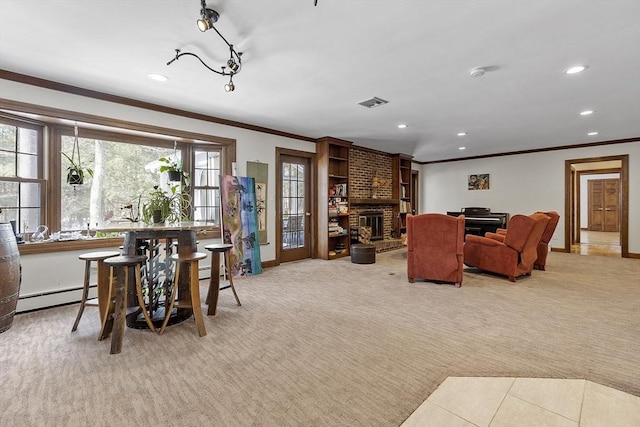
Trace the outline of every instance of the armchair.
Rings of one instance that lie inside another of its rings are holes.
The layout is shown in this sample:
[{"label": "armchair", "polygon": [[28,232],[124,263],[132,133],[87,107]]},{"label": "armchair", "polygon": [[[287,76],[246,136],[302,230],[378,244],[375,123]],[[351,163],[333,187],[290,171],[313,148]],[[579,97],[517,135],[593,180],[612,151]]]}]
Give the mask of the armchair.
[{"label": "armchair", "polygon": [[[534,269],[545,270],[547,256],[549,249],[549,243],[554,233],[560,218],[559,214],[555,211],[543,212],[538,211],[534,214],[543,214],[549,217],[549,221],[545,229],[541,239],[537,247],[537,258],[534,264]],[[485,233],[485,236],[496,240],[503,241],[507,231],[506,229],[498,228],[495,233]]]},{"label": "armchair", "polygon": [[415,215],[407,214],[407,273],[409,282],[414,283],[416,278],[425,279],[431,281],[453,282],[456,287],[460,287],[463,279],[463,251],[465,215],[454,217],[437,213]]},{"label": "armchair", "polygon": [[493,238],[471,235],[467,235],[464,247],[464,263],[469,266],[507,276],[511,282],[515,282],[517,277],[524,275],[530,275],[537,256],[537,246],[549,221],[549,216],[537,213],[530,216],[522,215],[515,215],[511,218],[505,235],[502,241]]}]

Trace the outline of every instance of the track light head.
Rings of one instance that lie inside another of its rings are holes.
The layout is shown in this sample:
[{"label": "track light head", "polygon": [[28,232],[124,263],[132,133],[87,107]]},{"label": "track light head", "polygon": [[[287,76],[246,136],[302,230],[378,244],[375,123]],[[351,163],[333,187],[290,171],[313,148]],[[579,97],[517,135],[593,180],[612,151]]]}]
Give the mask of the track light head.
[{"label": "track light head", "polygon": [[206,2],[202,1],[201,17],[197,21],[197,25],[200,31],[204,32],[212,28],[214,23],[218,21],[219,17],[219,13],[213,9],[207,8],[205,3]]},{"label": "track light head", "polygon": [[227,65],[232,72],[235,73],[239,70],[240,66],[233,58],[231,58],[227,61]]},{"label": "track light head", "polygon": [[224,87],[226,92],[233,92],[235,90],[235,86],[231,79]]}]

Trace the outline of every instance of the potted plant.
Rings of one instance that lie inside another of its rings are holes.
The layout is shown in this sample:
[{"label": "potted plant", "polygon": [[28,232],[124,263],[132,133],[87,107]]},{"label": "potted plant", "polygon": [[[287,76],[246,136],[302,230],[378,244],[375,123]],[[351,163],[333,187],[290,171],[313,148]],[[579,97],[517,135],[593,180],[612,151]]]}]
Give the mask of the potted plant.
[{"label": "potted plant", "polygon": [[73,185],[82,185],[84,182],[85,170],[89,176],[93,177],[93,170],[90,168],[82,168],[79,162],[79,155],[78,158],[78,163],[75,162],[74,158],[68,156],[66,153],[62,152],[62,155],[69,161],[70,165],[67,169],[67,174],[66,183]]},{"label": "potted plant", "polygon": [[190,195],[185,192],[178,192],[179,184],[171,187],[169,192],[166,192],[158,186],[154,186],[154,190],[149,193],[149,198],[143,205],[143,218],[145,222],[161,223],[166,221],[173,222],[177,222],[188,219],[188,212],[191,205]]},{"label": "potted plant", "polygon": [[184,171],[182,167],[182,163],[180,159],[176,160],[168,157],[162,157],[158,159],[162,163],[159,169],[161,173],[167,172],[168,176],[168,180],[171,182],[184,182],[185,185],[189,186],[189,176],[188,172]]},{"label": "potted plant", "polygon": [[147,200],[143,205],[143,217],[145,222],[161,223],[165,221],[169,215],[170,205],[171,207],[171,201],[167,194],[158,186],[154,186],[154,190],[150,192]]},{"label": "potted plant", "polygon": [[[80,153],[78,137],[78,127],[76,123],[74,127],[74,138],[73,142],[72,155],[70,156],[63,152],[60,153],[69,161],[70,165],[67,169],[67,176],[66,180],[68,184],[74,185],[74,192],[76,185],[82,185],[84,182],[85,171],[93,178],[93,170],[89,168],[82,168],[80,158]],[[76,154],[77,156],[77,163],[76,160]]]}]

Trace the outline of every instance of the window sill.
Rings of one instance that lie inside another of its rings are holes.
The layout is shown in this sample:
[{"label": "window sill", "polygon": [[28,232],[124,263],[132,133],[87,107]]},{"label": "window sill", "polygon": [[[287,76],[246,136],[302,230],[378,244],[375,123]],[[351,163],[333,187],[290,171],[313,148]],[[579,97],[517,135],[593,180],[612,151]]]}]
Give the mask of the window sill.
[{"label": "window sill", "polygon": [[123,237],[117,237],[115,238],[101,238],[81,240],[48,242],[38,243],[29,243],[19,244],[18,248],[21,256],[24,255],[48,253],[65,251],[84,250],[111,247],[120,247],[123,243]]}]

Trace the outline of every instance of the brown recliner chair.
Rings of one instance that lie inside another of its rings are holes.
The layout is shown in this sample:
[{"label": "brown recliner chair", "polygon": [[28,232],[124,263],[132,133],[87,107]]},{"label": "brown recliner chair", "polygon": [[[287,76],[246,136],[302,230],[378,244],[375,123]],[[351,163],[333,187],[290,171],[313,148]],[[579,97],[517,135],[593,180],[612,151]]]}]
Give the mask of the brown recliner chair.
[{"label": "brown recliner chair", "polygon": [[530,216],[522,215],[514,215],[509,221],[508,227],[503,242],[493,238],[471,235],[467,235],[464,247],[464,264],[491,272],[507,276],[511,282],[515,282],[516,278],[523,275],[530,275],[537,256],[537,246],[549,221],[549,217],[543,214],[534,214]]},{"label": "brown recliner chair", "polygon": [[465,220],[463,215],[454,217],[438,213],[428,213],[414,216],[407,214],[407,273],[409,282],[414,283],[416,278],[432,281],[453,282],[456,287],[460,287],[463,279],[463,256],[464,228]]},{"label": "brown recliner chair", "polygon": [[[557,211],[542,212],[538,211],[533,214],[543,214],[549,217],[549,221],[537,247],[537,258],[534,264],[534,269],[545,270],[547,256],[549,251],[549,243],[554,233],[560,218],[560,216]],[[485,237],[489,237],[498,240],[503,241],[507,230],[499,228],[495,233],[485,233]]]}]

